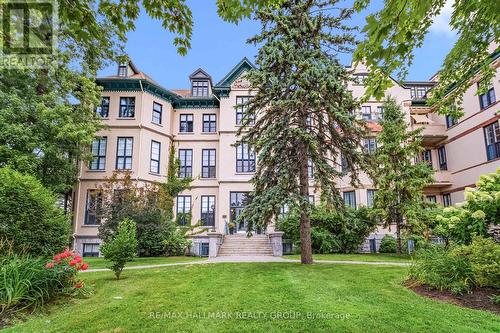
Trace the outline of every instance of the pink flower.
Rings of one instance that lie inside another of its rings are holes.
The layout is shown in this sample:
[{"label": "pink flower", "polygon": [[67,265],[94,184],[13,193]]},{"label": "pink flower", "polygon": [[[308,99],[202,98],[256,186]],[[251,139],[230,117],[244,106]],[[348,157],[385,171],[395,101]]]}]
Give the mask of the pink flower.
[{"label": "pink flower", "polygon": [[54,267],[54,263],[50,262],[46,264],[45,267],[46,268],[53,268]]},{"label": "pink flower", "polygon": [[82,257],[78,256],[75,256],[73,260],[77,261],[75,262],[78,263],[82,262]]}]

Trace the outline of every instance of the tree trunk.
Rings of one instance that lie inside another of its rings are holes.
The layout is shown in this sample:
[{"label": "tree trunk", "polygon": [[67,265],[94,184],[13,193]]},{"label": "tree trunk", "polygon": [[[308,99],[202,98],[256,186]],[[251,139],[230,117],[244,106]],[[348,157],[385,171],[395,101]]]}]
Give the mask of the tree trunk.
[{"label": "tree trunk", "polygon": [[398,211],[396,217],[396,233],[397,249],[396,247],[397,254],[401,254],[402,253],[401,234],[401,225],[402,221],[401,220],[401,216]]},{"label": "tree trunk", "polygon": [[[310,218],[307,209],[307,205],[303,204],[301,208],[300,221],[300,228],[301,250],[301,264],[313,264],[312,253],[311,230]],[[300,165],[300,172],[299,176],[300,186],[300,196],[308,202],[309,198],[309,184],[307,164],[307,154],[303,153],[298,156]],[[305,148],[301,151],[305,152]]]}]

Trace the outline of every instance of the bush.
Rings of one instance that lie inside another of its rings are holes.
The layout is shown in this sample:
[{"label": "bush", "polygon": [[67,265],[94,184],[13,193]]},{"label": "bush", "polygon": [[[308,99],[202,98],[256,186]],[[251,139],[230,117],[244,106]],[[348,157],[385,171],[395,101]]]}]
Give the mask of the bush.
[{"label": "bush", "polygon": [[432,233],[443,238],[449,242],[453,242],[459,244],[470,244],[475,236],[488,236],[488,229],[490,225],[499,223],[500,219],[500,168],[494,173],[482,175],[476,184],[476,188],[466,188],[464,194],[466,201],[451,207],[442,208],[440,212],[436,216],[436,224],[433,228]]},{"label": "bush", "polygon": [[382,239],[380,245],[379,252],[382,253],[396,253],[397,251],[397,243],[395,238],[389,235],[385,235]]},{"label": "bush", "polygon": [[468,258],[449,251],[443,246],[435,245],[418,251],[415,259],[410,266],[410,277],[421,283],[440,290],[449,290],[455,293],[462,293],[470,288],[473,282],[473,270]]},{"label": "bush", "polygon": [[31,176],[22,174],[7,167],[2,167],[0,171],[0,238],[12,242],[13,250],[17,253],[22,253],[48,257],[63,250],[68,246],[70,239],[70,223],[62,210],[56,206],[56,197],[37,180]]},{"label": "bush", "polygon": [[[315,253],[351,253],[357,251],[366,238],[376,227],[377,221],[369,217],[369,209],[363,208],[356,210],[348,208],[342,212],[332,211],[322,206],[316,206],[311,213],[311,227],[312,248]],[[288,215],[278,221],[276,227],[285,233],[284,239],[289,239],[293,241],[296,248],[300,248],[300,220],[298,212],[292,210]]]},{"label": "bush", "polygon": [[22,255],[6,250],[0,260],[0,300],[0,317],[6,317],[16,312],[26,309],[35,309],[56,297],[62,295],[68,295],[81,294],[84,286],[82,281],[76,280],[76,274],[78,270],[87,270],[88,264],[84,263],[80,257],[67,250],[55,256],[55,260],[47,263],[45,259],[28,255]]},{"label": "bush", "polygon": [[119,223],[117,230],[114,235],[113,235],[105,241],[101,247],[101,252],[106,260],[111,261],[111,265],[109,268],[115,272],[116,279],[119,279],[122,271],[126,263],[135,257],[138,243],[136,237],[136,226],[134,221],[129,219],[125,219]]},{"label": "bush", "polygon": [[488,238],[474,237],[471,246],[460,246],[453,250],[455,255],[466,256],[469,260],[473,271],[475,284],[480,287],[489,287],[500,288],[500,245],[492,239]]},{"label": "bush", "polygon": [[185,235],[181,230],[177,230],[176,228],[171,228],[174,229],[167,233],[166,237],[163,241],[163,245],[167,256],[184,255],[187,248],[191,245],[191,241],[187,239]]}]

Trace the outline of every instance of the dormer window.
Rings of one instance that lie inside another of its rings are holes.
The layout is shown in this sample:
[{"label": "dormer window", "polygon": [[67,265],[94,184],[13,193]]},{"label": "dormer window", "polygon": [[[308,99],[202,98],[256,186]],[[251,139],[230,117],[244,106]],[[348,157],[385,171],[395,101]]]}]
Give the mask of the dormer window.
[{"label": "dormer window", "polygon": [[206,80],[200,81],[202,80],[196,80],[192,81],[192,96],[195,97],[208,97],[208,92],[209,82]]},{"label": "dormer window", "polygon": [[118,76],[121,77],[127,77],[128,75],[128,68],[127,64],[119,64],[118,69]]}]

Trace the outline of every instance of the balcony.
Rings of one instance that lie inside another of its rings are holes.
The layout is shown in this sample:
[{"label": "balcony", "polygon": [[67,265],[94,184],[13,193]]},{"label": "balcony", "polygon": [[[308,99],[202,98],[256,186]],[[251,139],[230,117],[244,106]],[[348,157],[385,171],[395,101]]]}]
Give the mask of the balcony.
[{"label": "balcony", "polygon": [[435,146],[447,138],[446,132],[446,128],[445,124],[440,124],[436,123],[423,114],[411,114],[412,122],[411,126],[413,130],[421,128],[423,129],[421,133],[423,145],[428,147],[431,146]]},{"label": "balcony", "polygon": [[450,171],[442,170],[435,170],[434,177],[434,181],[426,187],[429,188],[438,189],[447,187],[452,185],[451,178],[451,173]]}]

